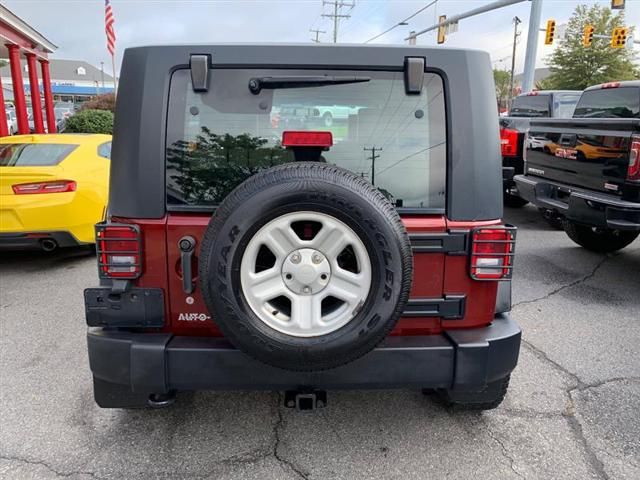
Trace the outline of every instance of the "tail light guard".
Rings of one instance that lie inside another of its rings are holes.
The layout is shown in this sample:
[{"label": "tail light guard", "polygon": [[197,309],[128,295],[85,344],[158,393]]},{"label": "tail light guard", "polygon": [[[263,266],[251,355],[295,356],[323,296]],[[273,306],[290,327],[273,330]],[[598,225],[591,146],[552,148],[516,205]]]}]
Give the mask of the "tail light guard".
[{"label": "tail light guard", "polygon": [[141,235],[138,225],[120,223],[102,222],[95,225],[96,237],[96,248],[99,278],[103,280],[111,280],[113,293],[121,293],[129,289],[131,281],[139,278],[142,272],[142,258]]},{"label": "tail light guard", "polygon": [[478,227],[471,230],[470,249],[470,275],[474,280],[489,281],[510,280],[512,275],[517,228],[511,225],[504,225],[500,226],[488,226]]}]

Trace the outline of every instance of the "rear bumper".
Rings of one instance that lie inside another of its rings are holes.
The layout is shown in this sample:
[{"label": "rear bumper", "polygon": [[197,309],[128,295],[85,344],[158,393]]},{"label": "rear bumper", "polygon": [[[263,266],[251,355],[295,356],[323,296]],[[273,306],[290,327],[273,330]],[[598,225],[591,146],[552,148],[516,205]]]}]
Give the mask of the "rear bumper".
[{"label": "rear bumper", "polygon": [[539,207],[550,209],[558,212],[570,220],[590,226],[622,230],[640,230],[640,203],[625,201],[614,195],[577,188],[562,184],[525,175],[517,175],[515,181],[519,192],[522,197]]},{"label": "rear bumper", "polygon": [[[521,330],[508,314],[497,314],[491,326],[475,329],[445,331],[442,335],[407,337],[390,337],[380,346],[356,361],[334,369],[317,372],[293,372],[269,366],[250,358],[221,338],[181,337],[165,334],[120,332],[101,329],[89,329],[88,344],[90,365],[94,378],[124,387],[143,398],[152,393],[164,393],[174,390],[278,390],[303,388],[328,389],[441,388],[451,388],[463,391],[479,391],[488,383],[505,377],[516,367],[519,353]],[[96,400],[101,403],[96,389]]]},{"label": "rear bumper", "polygon": [[42,244],[43,240],[53,240],[58,247],[72,247],[82,245],[71,233],[62,231],[54,232],[28,232],[6,233],[0,233],[0,250],[38,250],[42,249]]}]

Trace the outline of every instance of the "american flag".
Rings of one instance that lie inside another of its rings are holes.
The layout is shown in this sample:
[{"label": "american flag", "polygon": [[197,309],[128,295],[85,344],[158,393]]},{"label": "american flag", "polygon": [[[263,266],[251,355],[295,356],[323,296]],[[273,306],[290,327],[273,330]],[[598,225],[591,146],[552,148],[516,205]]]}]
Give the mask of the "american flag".
[{"label": "american flag", "polygon": [[115,51],[115,44],[116,38],[114,26],[114,22],[115,22],[111,5],[109,0],[105,0],[105,31],[107,39],[107,48],[110,54],[113,56]]}]

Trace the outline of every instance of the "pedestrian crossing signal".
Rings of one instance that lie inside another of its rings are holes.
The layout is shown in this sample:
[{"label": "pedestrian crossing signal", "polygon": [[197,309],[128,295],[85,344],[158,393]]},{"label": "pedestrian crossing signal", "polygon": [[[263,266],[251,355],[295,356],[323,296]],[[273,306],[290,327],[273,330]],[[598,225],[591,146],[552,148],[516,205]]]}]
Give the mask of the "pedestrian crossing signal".
[{"label": "pedestrian crossing signal", "polygon": [[587,47],[591,46],[593,41],[594,31],[595,29],[593,25],[587,25],[584,27],[583,40],[583,46]]},{"label": "pedestrian crossing signal", "polygon": [[545,45],[551,45],[553,42],[555,34],[555,30],[556,24],[555,20],[551,19],[547,21],[545,39]]},{"label": "pedestrian crossing signal", "polygon": [[611,40],[611,48],[624,48],[626,44],[628,29],[625,27],[617,27],[613,29]]}]

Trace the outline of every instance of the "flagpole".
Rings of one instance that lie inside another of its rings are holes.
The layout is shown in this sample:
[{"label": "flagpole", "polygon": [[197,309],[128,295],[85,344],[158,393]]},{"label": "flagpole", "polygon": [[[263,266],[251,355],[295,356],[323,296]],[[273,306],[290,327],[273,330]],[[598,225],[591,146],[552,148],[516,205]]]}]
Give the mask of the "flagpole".
[{"label": "flagpole", "polygon": [[115,65],[116,67],[115,56],[115,49],[114,52],[111,56],[112,62],[113,76],[114,90],[114,94],[117,94],[117,77],[116,70]]}]

